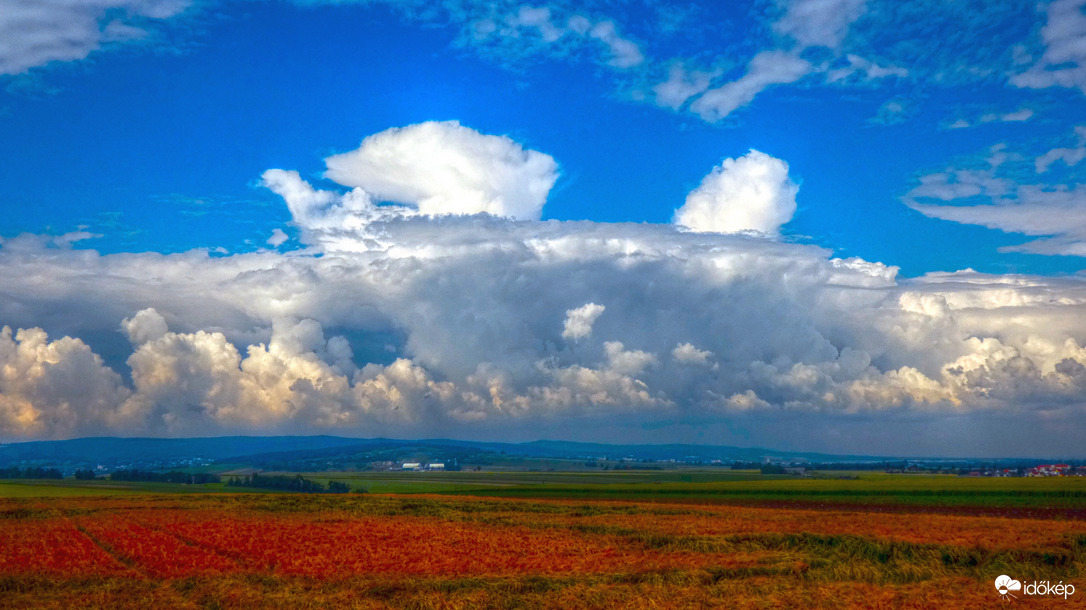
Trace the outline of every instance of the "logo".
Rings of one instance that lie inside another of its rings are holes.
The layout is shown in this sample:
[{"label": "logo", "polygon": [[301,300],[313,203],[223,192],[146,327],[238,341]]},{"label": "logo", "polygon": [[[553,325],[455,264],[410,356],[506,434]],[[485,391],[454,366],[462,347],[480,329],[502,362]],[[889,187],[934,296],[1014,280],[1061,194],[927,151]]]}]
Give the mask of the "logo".
[{"label": "logo", "polygon": [[1020,581],[1014,579],[1007,575],[1001,575],[995,579],[994,585],[1002,601],[1007,601],[1018,598],[1012,592],[1020,592],[1029,596],[1044,596],[1051,595],[1062,596],[1065,600],[1075,592],[1075,587],[1071,584],[1065,584],[1061,581],[1055,585],[1048,581],[1035,581],[1024,586]]},{"label": "logo", "polygon": [[1001,575],[995,579],[995,586],[1001,597],[1001,599],[1006,600],[1009,598],[1015,598],[1017,597],[1010,592],[1012,591],[1020,591],[1022,588],[1021,582],[1013,579],[1009,576],[1005,575]]}]

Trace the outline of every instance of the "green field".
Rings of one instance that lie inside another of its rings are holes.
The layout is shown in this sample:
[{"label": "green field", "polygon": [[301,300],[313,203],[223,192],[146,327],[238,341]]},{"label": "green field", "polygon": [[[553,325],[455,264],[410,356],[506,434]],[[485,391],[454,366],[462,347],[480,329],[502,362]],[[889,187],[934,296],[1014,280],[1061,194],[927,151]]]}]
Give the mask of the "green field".
[{"label": "green field", "polygon": [[[0,498],[62,497],[164,494],[217,493],[237,493],[239,488],[230,488],[221,483],[198,485],[186,485],[167,483],[145,482],[91,481],[80,481],[72,479],[58,480],[0,480]],[[246,489],[241,491],[266,494],[266,490]]]},{"label": "green field", "polygon": [[15,481],[5,480],[0,482],[0,497],[13,498],[44,497],[88,496],[109,495],[118,495],[136,493],[146,493],[118,484],[105,485],[87,484],[74,485],[67,481],[51,480],[21,480]]},{"label": "green field", "polygon": [[672,482],[618,483],[599,486],[558,484],[554,485],[518,486],[476,490],[475,494],[505,497],[550,497],[631,500],[750,502],[784,501],[788,502],[858,504],[905,504],[914,505],[1041,508],[1086,508],[1086,478],[1046,478],[1028,479],[964,478],[945,476],[867,474],[855,479],[791,479],[676,483]]},{"label": "green field", "polygon": [[[443,493],[465,495],[497,495],[503,492],[515,493],[525,490],[540,490],[585,488],[590,493],[613,487],[648,485],[667,483],[683,485],[690,484],[729,482],[747,482],[792,478],[780,475],[763,475],[755,471],[732,471],[728,470],[686,471],[671,471],[575,472],[526,472],[522,471],[476,472],[336,472],[308,473],[302,476],[324,483],[333,480],[345,482],[355,488],[362,488],[372,493]],[[290,473],[267,473],[272,474],[294,474]]]},{"label": "green field", "polygon": [[[784,475],[762,475],[756,471],[678,470],[670,471],[586,472],[345,472],[305,473],[306,477],[319,482],[342,481],[354,490],[390,494],[435,494],[502,497],[758,503],[775,502],[854,505],[892,505],[1086,510],[1086,477],[1050,478],[971,478],[937,475],[826,472],[807,479]],[[96,481],[14,481],[0,482],[0,497],[25,497],[173,493],[205,493],[272,492],[226,486],[222,484],[190,485],[159,483]]]},{"label": "green field", "polygon": [[339,480],[374,493],[430,493],[503,497],[730,502],[787,502],[861,504],[907,504],[912,505],[1086,509],[1086,477],[1044,478],[976,478],[939,475],[828,472],[805,478],[783,475],[763,475],[755,471],[711,471],[644,471],[596,473],[467,473],[322,473],[308,477],[322,481]]}]

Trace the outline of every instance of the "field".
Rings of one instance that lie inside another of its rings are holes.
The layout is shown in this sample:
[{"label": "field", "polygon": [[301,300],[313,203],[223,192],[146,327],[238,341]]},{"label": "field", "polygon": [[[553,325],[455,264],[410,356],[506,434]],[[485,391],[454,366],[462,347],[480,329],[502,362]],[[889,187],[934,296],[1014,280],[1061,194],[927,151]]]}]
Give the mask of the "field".
[{"label": "field", "polygon": [[[1073,480],[1008,481],[879,476],[855,480],[785,480],[590,482],[562,478],[553,483],[505,479],[471,480],[462,472],[437,483],[518,496],[534,493],[545,498],[436,495],[321,495],[194,493],[162,494],[162,489],[97,485],[0,484],[0,608],[259,608],[696,607],[990,607],[1003,601],[992,583],[1004,573],[1019,580],[1073,583],[1079,590],[1070,597],[1017,595],[1022,607],[1082,607],[1086,598],[1086,521],[1081,483]],[[720,493],[730,487],[750,492]]]},{"label": "field", "polygon": [[890,474],[863,472],[825,472],[808,479],[785,475],[762,475],[754,471],[702,470],[591,473],[553,472],[419,473],[325,473],[305,475],[320,481],[338,480],[375,493],[432,493],[512,498],[625,500],[643,502],[719,503],[785,506],[832,506],[868,510],[965,511],[973,513],[1016,516],[1041,515],[1086,516],[1086,477],[1016,478],[959,477],[946,475]]}]

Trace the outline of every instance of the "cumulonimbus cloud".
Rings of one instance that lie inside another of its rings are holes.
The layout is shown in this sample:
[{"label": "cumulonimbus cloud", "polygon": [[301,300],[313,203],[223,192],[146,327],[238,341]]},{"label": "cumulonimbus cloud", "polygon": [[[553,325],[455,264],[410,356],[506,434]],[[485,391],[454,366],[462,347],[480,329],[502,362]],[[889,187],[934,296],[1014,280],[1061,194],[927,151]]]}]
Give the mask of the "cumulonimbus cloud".
[{"label": "cumulonimbus cloud", "polygon": [[[688,422],[763,422],[772,435],[777,418],[804,416],[804,435],[821,425],[894,420],[935,428],[962,418],[1027,417],[1038,412],[1064,443],[1086,426],[1082,397],[1086,384],[1086,282],[1077,277],[1043,278],[957,272],[901,281],[893,267],[870,261],[835,258],[821,248],[742,234],[692,231],[669,225],[520,220],[487,214],[430,216],[408,208],[375,204],[364,191],[318,191],[288,170],[266,172],[264,182],[283,196],[309,250],[212,256],[206,252],[101,254],[30,237],[9,239],[0,246],[0,319],[10,328],[0,334],[0,430],[4,438],[40,438],[92,434],[205,434],[235,432],[326,432],[365,436],[512,434],[575,434],[592,421],[659,431]],[[775,189],[790,188],[784,163],[751,154],[744,159],[770,167]],[[779,215],[761,228],[776,228],[786,215]]]},{"label": "cumulonimbus cloud", "polygon": [[[5,335],[2,425],[4,435],[42,437],[90,433],[191,434],[218,431],[328,431],[357,434],[423,434],[451,426],[555,423],[578,417],[614,415],[632,421],[700,417],[772,417],[779,409],[828,415],[906,410],[931,416],[998,410],[1073,409],[1086,385],[1086,351],[1079,342],[1086,289],[1080,281],[953,274],[900,283],[891,269],[863,261],[831,259],[821,249],[739,236],[679,232],[667,226],[516,222],[489,217],[463,217],[450,224],[421,216],[382,221],[396,248],[291,256],[267,251],[235,256],[125,254],[103,256],[76,250],[0,250],[5,319],[54,326],[69,306],[93,312],[68,333],[93,337],[112,327],[128,333],[130,384],[78,338],[49,338],[37,327]],[[610,305],[574,348],[565,342],[570,300]],[[43,284],[41,277],[70,279]]]}]

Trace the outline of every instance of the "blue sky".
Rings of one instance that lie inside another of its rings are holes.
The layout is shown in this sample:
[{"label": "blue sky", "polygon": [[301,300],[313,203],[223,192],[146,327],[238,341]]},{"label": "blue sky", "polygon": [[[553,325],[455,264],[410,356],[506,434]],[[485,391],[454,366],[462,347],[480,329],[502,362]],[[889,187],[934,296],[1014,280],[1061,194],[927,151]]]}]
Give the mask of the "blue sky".
[{"label": "blue sky", "polygon": [[[1028,154],[1057,147],[1086,116],[1080,90],[1059,87],[1037,90],[1012,87],[1000,73],[1014,68],[996,63],[969,67],[994,73],[981,78],[955,77],[944,83],[926,73],[956,69],[953,44],[921,60],[904,52],[886,52],[893,65],[918,77],[893,76],[851,84],[828,84],[813,75],[794,84],[769,88],[718,123],[640,100],[677,60],[740,74],[744,55],[775,45],[763,14],[782,12],[772,5],[733,5],[729,14],[703,6],[704,16],[689,17],[675,33],[661,34],[660,10],[636,2],[606,14],[645,49],[646,59],[634,69],[609,69],[594,50],[559,51],[516,42],[476,47],[462,41],[464,22],[414,17],[381,5],[299,7],[288,3],[231,3],[191,7],[177,16],[148,25],[148,38],[136,44],[108,44],[81,63],[51,62],[8,77],[4,97],[4,167],[10,168],[0,193],[8,209],[0,233],[71,231],[82,225],[103,237],[87,244],[106,252],[130,249],[176,252],[198,247],[245,251],[259,247],[272,229],[290,220],[271,195],[251,187],[263,169],[287,165],[319,177],[321,156],[354,148],[365,135],[427,120],[456,120],[482,132],[504,134],[558,159],[563,173],[545,209],[545,218],[665,223],[702,176],[722,159],[755,148],[786,160],[802,186],[798,213],[786,229],[795,239],[900,267],[907,276],[969,267],[992,272],[1068,273],[1081,269],[1081,258],[999,253],[999,247],[1023,243],[1022,236],[927,218],[900,203],[918,177],[1006,142]],[[1029,5],[988,7],[995,21],[959,43],[986,60],[1011,42],[1029,46],[1044,18]],[[936,20],[926,35],[935,43],[985,16],[962,14]],[[878,51],[878,5],[845,41]],[[1031,109],[1029,121],[992,121],[969,128],[947,129],[949,123]],[[898,100],[905,110],[896,115],[879,123],[880,107]],[[922,241],[941,243],[937,250],[919,245]]]},{"label": "blue sky", "polygon": [[[638,442],[664,429],[671,439],[863,450],[834,437],[881,433],[898,452],[991,453],[1006,445],[1000,419],[1044,412],[1073,448],[1071,431],[1086,427],[1077,399],[1083,257],[1086,247],[1086,16],[1083,2],[900,2],[852,0],[674,4],[659,2],[190,2],[186,0],[40,1],[13,5],[0,20],[0,206],[0,271],[30,286],[9,285],[0,325],[42,331],[43,350],[66,336],[88,360],[78,374],[102,377],[98,406],[75,407],[46,389],[0,384],[0,437],[50,437],[106,431],[157,434],[298,430],[513,438],[537,429],[568,438],[582,428],[566,418],[621,417],[607,438]],[[405,420],[376,415],[374,387],[395,387],[393,373],[452,396]],[[289,398],[238,398],[270,381],[244,377],[259,366],[249,348],[259,346],[323,397],[309,407],[292,385]],[[810,336],[808,350],[741,333],[763,312],[775,312]],[[408,259],[428,281],[410,289],[419,312],[385,298],[408,281],[390,271]],[[156,353],[179,367],[167,344],[209,357],[165,381]],[[913,444],[886,431],[895,417],[926,441]],[[526,282],[554,282],[532,298],[551,309],[525,308]],[[601,305],[583,336],[562,326]],[[780,418],[796,418],[816,434],[778,432]],[[1052,445],[1038,437],[1019,441],[1013,450],[1026,455]],[[361,284],[339,291],[331,260]],[[650,300],[654,290],[676,275],[690,281]],[[181,383],[187,374],[201,378],[219,399]],[[504,251],[485,273],[467,263]],[[137,314],[157,331],[132,334]],[[32,339],[10,336],[10,358]],[[651,323],[661,327],[632,333],[626,325]],[[478,300],[444,290],[480,290]],[[478,343],[456,356],[451,346]]]}]

